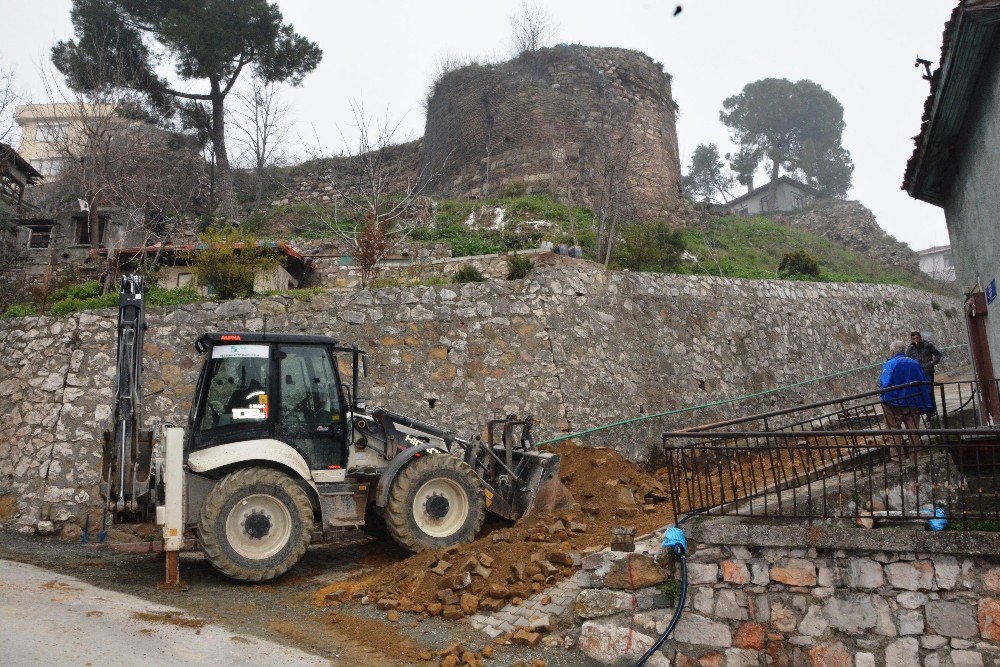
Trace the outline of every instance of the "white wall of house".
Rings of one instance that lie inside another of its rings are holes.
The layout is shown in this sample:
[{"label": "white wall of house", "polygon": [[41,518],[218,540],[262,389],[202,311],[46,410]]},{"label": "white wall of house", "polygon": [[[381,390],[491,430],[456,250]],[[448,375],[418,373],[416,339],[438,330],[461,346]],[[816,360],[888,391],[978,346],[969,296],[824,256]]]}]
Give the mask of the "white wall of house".
[{"label": "white wall of house", "polygon": [[[283,290],[296,288],[299,282],[281,266],[270,270],[256,272],[254,284],[254,291],[258,293]],[[163,266],[159,272],[158,285],[163,288],[170,289],[195,285],[196,281],[192,267],[184,265]],[[196,286],[201,294],[207,294],[207,289],[203,286]]]},{"label": "white wall of house", "polygon": [[952,282],[956,280],[956,272],[952,257],[952,252],[950,246],[937,249],[932,249],[918,252],[919,264],[920,271],[938,280],[940,280]]},{"label": "white wall of house", "polygon": [[803,209],[815,198],[805,190],[785,181],[779,181],[773,209],[769,206],[771,193],[767,186],[755,189],[748,197],[741,197],[725,205],[727,210],[732,213],[749,216],[775,211],[785,212]]}]

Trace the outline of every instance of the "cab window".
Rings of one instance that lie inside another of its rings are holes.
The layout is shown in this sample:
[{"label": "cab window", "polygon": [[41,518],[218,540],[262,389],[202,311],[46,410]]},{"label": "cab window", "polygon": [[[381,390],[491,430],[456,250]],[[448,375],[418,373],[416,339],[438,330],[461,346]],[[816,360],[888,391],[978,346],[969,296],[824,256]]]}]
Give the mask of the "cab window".
[{"label": "cab window", "polygon": [[220,345],[213,347],[206,378],[207,386],[204,407],[198,429],[203,432],[222,427],[241,425],[258,425],[266,423],[269,418],[270,357],[268,345]]}]

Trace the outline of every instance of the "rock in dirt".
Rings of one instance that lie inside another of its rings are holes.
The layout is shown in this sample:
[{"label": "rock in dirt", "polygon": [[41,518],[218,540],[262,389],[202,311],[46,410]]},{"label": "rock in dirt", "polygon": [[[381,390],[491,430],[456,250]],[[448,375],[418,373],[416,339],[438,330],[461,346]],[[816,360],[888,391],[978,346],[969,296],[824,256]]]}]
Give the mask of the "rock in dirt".
[{"label": "rock in dirt", "polygon": [[480,602],[480,598],[477,596],[470,593],[464,593],[460,599],[460,607],[463,613],[467,615],[471,615],[477,612]]}]

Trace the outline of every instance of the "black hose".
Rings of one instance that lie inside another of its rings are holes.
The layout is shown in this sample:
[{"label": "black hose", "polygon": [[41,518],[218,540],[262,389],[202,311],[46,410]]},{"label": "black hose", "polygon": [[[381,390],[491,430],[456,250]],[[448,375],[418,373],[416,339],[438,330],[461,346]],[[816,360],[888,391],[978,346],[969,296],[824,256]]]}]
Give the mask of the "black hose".
[{"label": "black hose", "polygon": [[682,585],[679,599],[673,617],[665,630],[656,641],[640,658],[636,663],[634,667],[642,667],[646,662],[665,642],[674,629],[681,616],[686,599],[687,585],[686,556],[682,549],[677,548],[677,552],[680,558],[682,577]]}]

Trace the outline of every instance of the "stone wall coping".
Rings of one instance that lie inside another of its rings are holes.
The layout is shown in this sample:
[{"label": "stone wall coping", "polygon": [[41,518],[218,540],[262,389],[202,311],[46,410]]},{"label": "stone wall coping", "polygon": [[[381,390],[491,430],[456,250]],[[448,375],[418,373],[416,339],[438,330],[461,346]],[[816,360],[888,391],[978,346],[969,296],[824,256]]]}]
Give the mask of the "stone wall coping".
[{"label": "stone wall coping", "polygon": [[848,551],[872,551],[905,552],[994,556],[1000,552],[1000,533],[969,531],[929,531],[898,529],[874,529],[846,528],[816,525],[806,526],[777,525],[773,523],[738,523],[730,519],[718,519],[684,526],[689,540],[706,545],[734,545],[750,547],[777,547],[829,549]]}]

